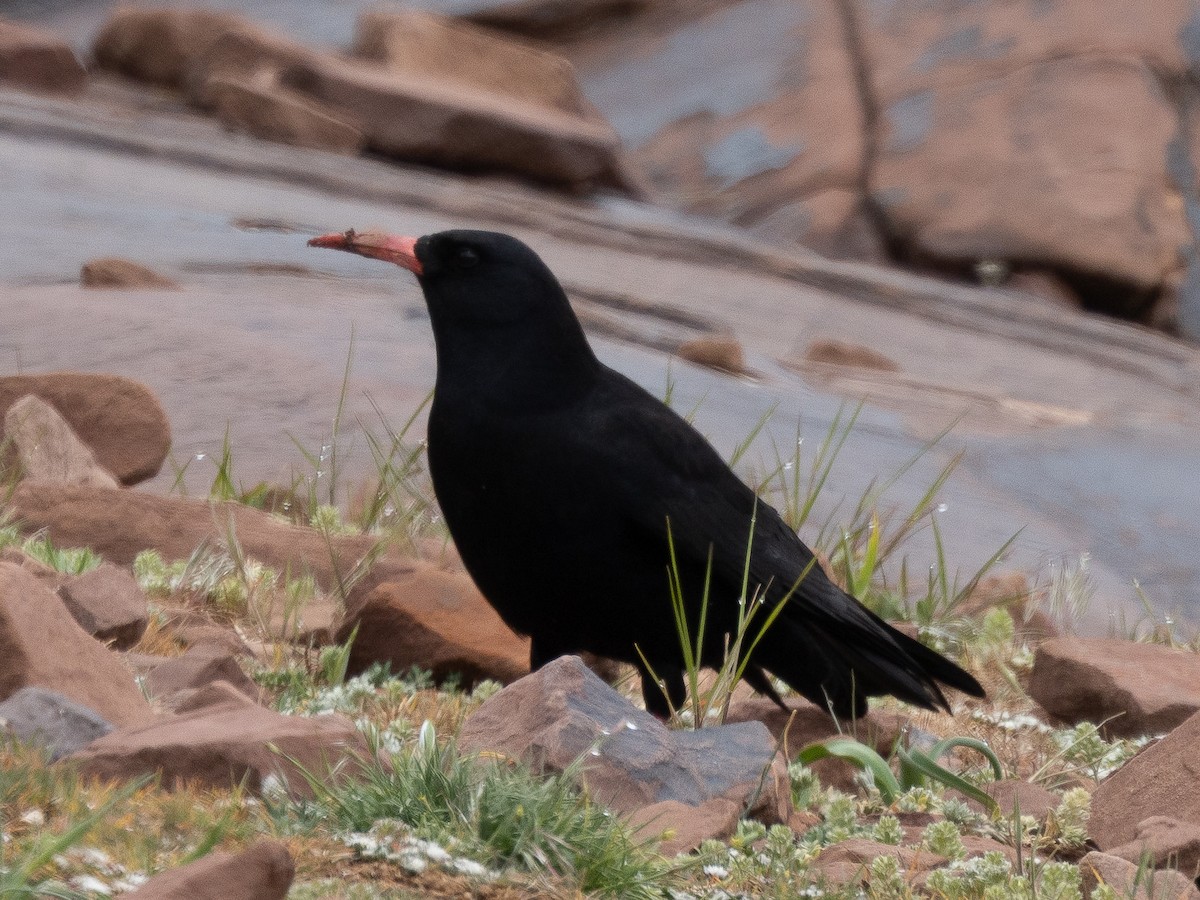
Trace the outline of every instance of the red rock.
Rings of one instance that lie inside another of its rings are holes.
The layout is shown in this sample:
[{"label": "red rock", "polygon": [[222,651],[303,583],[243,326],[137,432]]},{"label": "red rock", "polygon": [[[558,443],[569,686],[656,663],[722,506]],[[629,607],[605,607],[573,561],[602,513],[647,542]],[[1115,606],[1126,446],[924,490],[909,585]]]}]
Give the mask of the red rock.
[{"label": "red rock", "polygon": [[232,703],[249,706],[256,705],[255,700],[226,680],[217,680],[193,689],[189,689],[178,692],[173,696],[172,712],[182,714],[209,707]]},{"label": "red rock", "polygon": [[0,377],[0,414],[4,414],[18,398],[32,394],[51,404],[64,417],[81,440],[91,449],[100,465],[125,485],[132,485],[156,475],[164,462],[171,443],[170,427],[161,405],[153,393],[138,382],[116,375],[69,372],[55,372],[41,375],[20,375]]},{"label": "red rock", "polygon": [[359,153],[365,143],[365,136],[357,123],[333,109],[317,103],[299,93],[279,85],[270,77],[249,82],[239,82],[224,75],[208,78],[205,88],[206,97],[215,115],[222,124],[231,130],[248,133],[258,138],[292,145],[349,154]]},{"label": "red rock", "polygon": [[267,776],[279,777],[292,795],[309,796],[310,790],[299,768],[318,778],[326,778],[342,760],[367,757],[368,747],[351,722],[337,715],[313,717],[285,716],[255,705],[234,701],[191,708],[186,712],[161,716],[149,724],[119,729],[96,741],[70,757],[84,774],[104,779],[126,780],[157,773],[168,790],[186,783],[220,790],[243,782],[252,792],[260,791]]},{"label": "red rock", "polygon": [[900,370],[899,366],[885,355],[871,348],[831,339],[820,339],[810,342],[804,353],[804,362],[867,369],[885,372],[895,372]]},{"label": "red rock", "polygon": [[676,352],[680,358],[693,363],[717,370],[733,374],[746,374],[747,370],[743,348],[738,340],[730,336],[705,336],[682,342]]},{"label": "red rock", "polygon": [[[1009,820],[1018,809],[1022,816],[1031,816],[1040,820],[1044,818],[1048,812],[1057,808],[1062,799],[1058,795],[1037,784],[1017,779],[1003,779],[982,785],[982,789],[998,803],[1001,816]],[[972,799],[966,798],[967,804],[978,811],[982,811],[982,805]]]},{"label": "red rock", "polygon": [[498,34],[494,31],[420,10],[398,9],[366,11],[358,20],[353,52],[358,57],[372,61],[392,72],[451,81],[473,89],[512,98],[572,115],[585,116],[591,113],[568,61],[558,55]]},{"label": "red rock", "polygon": [[884,856],[894,857],[900,864],[903,870],[911,873],[927,871],[939,867],[947,862],[946,858],[918,848],[904,847],[885,844],[872,840],[860,838],[853,838],[825,847],[821,852],[817,862],[821,867],[844,862],[868,868],[872,860]]},{"label": "red rock", "polygon": [[[904,720],[876,712],[854,722],[836,723],[827,711],[803,699],[787,698],[787,711],[781,709],[766,697],[757,696],[748,699],[738,700],[731,704],[726,720],[730,723],[760,721],[766,726],[782,750],[792,759],[807,745],[845,734],[855,738],[872,747],[886,758],[891,754],[904,726]],[[832,758],[818,761],[812,765],[822,784],[855,794],[859,788],[855,777],[860,769],[849,762]]]},{"label": "red rock", "polygon": [[1138,824],[1154,816],[1165,816],[1200,826],[1200,794],[1197,790],[1196,746],[1200,746],[1200,712],[1157,742],[1149,745],[1100,784],[1092,794],[1089,834],[1099,848],[1104,851],[1136,840]]},{"label": "red rock", "polygon": [[117,649],[128,649],[140,640],[148,625],[147,599],[129,572],[108,562],[104,564],[81,575],[68,577],[58,589],[58,593],[73,617],[87,633]]},{"label": "red rock", "polygon": [[0,83],[34,90],[74,92],[83,89],[86,79],[86,72],[70,45],[52,33],[36,27],[0,20]]},{"label": "red rock", "polygon": [[[309,572],[324,589],[332,589],[340,578],[346,579],[377,543],[373,537],[356,535],[326,537],[316,530],[287,524],[265,513],[240,504],[155,495],[143,492],[62,486],[28,481],[21,483],[12,495],[9,506],[31,532],[45,528],[56,545],[72,547],[89,546],[111,562],[127,566],[144,549],[156,549],[167,561],[186,559],[204,542],[218,547],[232,529],[246,555],[295,578]],[[412,570],[416,564],[395,560],[390,566],[378,565],[381,573]],[[356,584],[367,591],[376,584],[368,576]]]},{"label": "red rock", "polygon": [[1105,733],[1121,736],[1157,734],[1171,730],[1200,710],[1200,655],[1156,645],[1123,640],[1070,637],[1043,642],[1037,649],[1029,686],[1030,695],[1055,717],[1070,723],[1085,721],[1103,723]]},{"label": "red rock", "polygon": [[350,604],[335,641],[344,643],[356,626],[359,630],[351,651],[349,671],[357,674],[376,662],[387,662],[394,673],[403,673],[415,666],[431,671],[438,682],[453,674],[460,675],[465,688],[487,677],[507,684],[529,673],[529,642],[510,631],[466,575],[447,573],[421,564],[400,580],[383,583],[360,601]]},{"label": "red rock", "polygon": [[862,19],[862,43],[872,90],[880,109],[874,142],[879,151],[870,176],[871,193],[892,230],[928,259],[968,264],[983,258],[1033,263],[1050,268],[1107,277],[1147,289],[1158,286],[1180,265],[1178,248],[1190,242],[1184,211],[1167,165],[1168,151],[1179,130],[1175,107],[1160,85],[1163,71],[1182,76],[1192,67],[1180,38],[1193,12],[1186,0],[1167,0],[1146,17],[1122,2],[1059,2],[1037,9],[1019,4],[956,4],[933,8],[914,0],[873,6]]},{"label": "red rock", "polygon": [[627,813],[669,799],[697,807],[717,797],[751,807],[748,814],[770,824],[787,822],[791,812],[790,789],[785,766],[767,729],[758,721],[688,731],[670,731],[654,717],[636,707],[589,671],[577,656],[563,656],[498,692],[467,718],[459,735],[459,749],[471,753],[496,753],[529,761],[536,769],[563,771],[583,759],[582,778],[590,795],[617,812]]},{"label": "red rock", "polygon": [[1083,883],[1084,897],[1091,897],[1094,890],[1099,884],[1106,884],[1114,889],[1120,897],[1132,900],[1200,900],[1200,893],[1193,882],[1180,873],[1167,870],[1145,872],[1136,864],[1109,854],[1093,851],[1085,855],[1079,863]]},{"label": "red rock", "polygon": [[275,83],[282,72],[322,54],[316,50],[282,35],[260,28],[246,21],[237,21],[221,31],[202,52],[190,57],[187,63],[183,86],[190,102],[204,109],[212,107],[215,100],[210,89],[212,83],[217,80],[250,86],[263,79]]},{"label": "red rock", "polygon": [[511,98],[502,98],[424,76],[387,72],[369,64],[347,60],[318,59],[287,73],[285,82],[363,124],[370,148],[397,159],[457,169],[505,172],[573,188],[606,178],[617,168],[618,139],[609,126]]},{"label": "red rock", "polygon": [[741,816],[741,805],[725,798],[715,798],[695,807],[675,800],[666,800],[637,809],[628,816],[628,822],[638,841],[658,841],[658,851],[667,858],[694,850],[705,840],[712,839],[724,840],[732,835]]},{"label": "red rock", "polygon": [[1171,868],[1192,879],[1200,875],[1200,825],[1182,821],[1165,816],[1153,816],[1137,824],[1137,836],[1128,843],[1109,848],[1106,852],[1139,865],[1145,857],[1149,857],[1153,868]]},{"label": "red rock", "polygon": [[764,239],[776,243],[800,244],[830,259],[850,259],[884,263],[889,259],[883,239],[860,192],[850,187],[823,190],[786,204],[756,219],[749,229]]},{"label": "red rock", "polygon": [[260,696],[260,689],[244,672],[233,655],[209,644],[191,648],[181,656],[166,659],[148,672],[143,681],[145,690],[153,699],[163,701],[174,707],[171,698],[184,692],[192,692],[197,689],[219,681],[232,687],[256,703]]},{"label": "red rock", "polygon": [[0,699],[9,697],[23,687],[35,686],[54,691],[92,710],[113,724],[127,726],[146,721],[150,715],[149,707],[135,684],[132,673],[118,657],[81,629],[58,596],[27,571],[12,563],[0,563]]},{"label": "red rock", "polygon": [[145,8],[119,6],[94,39],[92,52],[98,66],[141,80],[170,87],[183,87],[190,69],[225,31],[248,26],[247,20],[235,14],[204,9],[164,8]]},{"label": "red rock", "polygon": [[89,260],[82,266],[80,278],[82,285],[87,288],[124,289],[174,290],[179,288],[178,283],[141,264],[114,256]]},{"label": "red rock", "polygon": [[92,451],[79,438],[68,423],[51,404],[33,395],[26,395],[12,404],[4,416],[3,433],[12,444],[23,477],[46,480],[64,484],[78,484],[114,488],[118,486],[117,480],[98,463]]},{"label": "red rock", "polygon": [[139,888],[125,895],[132,900],[257,900],[285,900],[294,876],[294,863],[286,847],[277,841],[262,840],[246,850],[236,853],[217,851],[179,868],[156,875]]}]

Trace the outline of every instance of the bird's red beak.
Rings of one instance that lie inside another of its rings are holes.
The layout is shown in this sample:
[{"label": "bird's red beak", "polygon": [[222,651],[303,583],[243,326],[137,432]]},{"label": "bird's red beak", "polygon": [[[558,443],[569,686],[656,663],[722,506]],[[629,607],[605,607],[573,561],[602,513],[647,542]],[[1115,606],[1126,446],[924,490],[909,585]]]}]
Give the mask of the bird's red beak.
[{"label": "bird's red beak", "polygon": [[341,250],[392,263],[408,270],[419,276],[423,275],[423,267],[415,252],[417,238],[391,235],[372,231],[359,232],[351,229],[343,233],[331,233],[312,238],[308,242],[309,246]]}]

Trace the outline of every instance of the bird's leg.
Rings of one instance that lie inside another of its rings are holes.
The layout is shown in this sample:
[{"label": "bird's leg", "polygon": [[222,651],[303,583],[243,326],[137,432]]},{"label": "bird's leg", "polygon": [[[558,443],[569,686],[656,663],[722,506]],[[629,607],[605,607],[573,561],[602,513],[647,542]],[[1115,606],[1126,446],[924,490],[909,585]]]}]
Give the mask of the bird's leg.
[{"label": "bird's leg", "polygon": [[662,683],[656,682],[644,663],[640,659],[636,664],[642,679],[643,697],[647,711],[663,721],[670,717],[672,709],[676,710],[681,709],[686,699],[686,690],[683,672],[680,668],[668,665],[655,665],[655,672]]}]

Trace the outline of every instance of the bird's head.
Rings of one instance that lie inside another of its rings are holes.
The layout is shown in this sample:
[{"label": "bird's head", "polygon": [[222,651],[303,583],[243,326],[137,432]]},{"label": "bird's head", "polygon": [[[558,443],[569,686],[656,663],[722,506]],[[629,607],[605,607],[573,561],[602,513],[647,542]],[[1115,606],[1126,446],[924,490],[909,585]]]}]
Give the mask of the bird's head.
[{"label": "bird's head", "polygon": [[468,364],[497,371],[519,365],[532,377],[571,378],[593,370],[597,363],[559,281],[535,252],[517,238],[501,233],[472,230],[449,230],[417,238],[396,236],[376,231],[350,231],[311,238],[309,245],[341,250],[393,263],[415,274],[424,292],[439,351],[439,379],[442,368]]}]

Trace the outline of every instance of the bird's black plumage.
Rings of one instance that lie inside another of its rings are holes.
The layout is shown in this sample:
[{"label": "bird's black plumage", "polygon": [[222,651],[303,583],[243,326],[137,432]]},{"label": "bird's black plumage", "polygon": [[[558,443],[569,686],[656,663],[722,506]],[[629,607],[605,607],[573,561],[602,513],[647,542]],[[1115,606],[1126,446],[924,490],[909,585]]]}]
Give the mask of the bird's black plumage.
[{"label": "bird's black plumage", "polygon": [[[429,421],[429,462],[435,491],[464,564],[489,602],[513,629],[531,637],[534,669],[561,654],[587,650],[642,666],[639,649],[664,681],[673,705],[683,701],[682,654],[668,595],[668,526],[694,634],[711,553],[711,580],[704,664],[718,666],[737,621],[751,522],[755,522],[749,567],[750,587],[772,608],[790,593],[785,607],[754,652],[745,677],[756,689],[774,696],[766,672],[843,718],[864,713],[866,696],[889,694],[926,708],[947,708],[938,682],[980,697],[980,684],[960,667],[886,624],[831,582],[800,538],[736,476],[699,432],[657,399],[595,357],[557,279],[531,249],[511,236],[479,231],[447,231],[408,242],[400,263],[417,273],[426,298],[436,342],[437,380]],[[648,709],[664,714],[667,697],[646,678],[644,691]],[[386,258],[373,243],[369,255]]]}]

